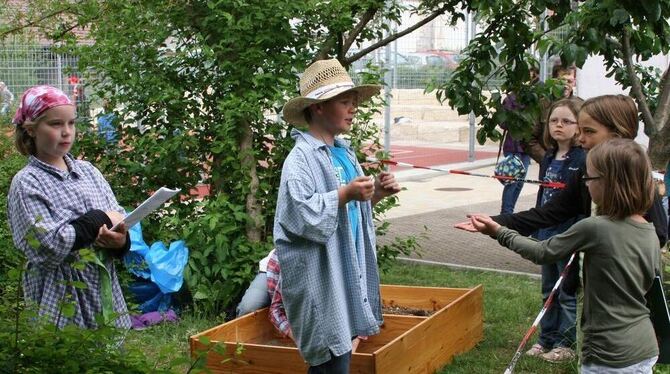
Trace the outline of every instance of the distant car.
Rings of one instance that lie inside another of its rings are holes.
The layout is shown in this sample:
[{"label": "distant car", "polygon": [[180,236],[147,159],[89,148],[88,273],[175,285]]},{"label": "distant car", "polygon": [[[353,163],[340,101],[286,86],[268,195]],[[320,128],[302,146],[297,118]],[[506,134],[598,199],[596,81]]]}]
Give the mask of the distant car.
[{"label": "distant car", "polygon": [[412,63],[418,67],[426,66],[441,67],[448,67],[449,60],[442,56],[437,54],[425,52],[411,52],[406,54],[406,56]]},{"label": "distant car", "polygon": [[[377,66],[383,66],[385,62],[386,56],[385,52],[383,49],[377,50],[365,55],[351,64],[351,68],[354,73],[366,72],[368,64],[370,64]],[[420,61],[400,53],[391,53],[391,65],[404,66],[409,66],[414,67],[421,64]],[[350,56],[359,51],[349,51],[348,55]]]},{"label": "distant car", "polygon": [[439,56],[443,58],[445,62],[445,66],[450,69],[455,69],[459,64],[463,57],[458,52],[446,50],[429,50],[422,53],[427,53]]}]

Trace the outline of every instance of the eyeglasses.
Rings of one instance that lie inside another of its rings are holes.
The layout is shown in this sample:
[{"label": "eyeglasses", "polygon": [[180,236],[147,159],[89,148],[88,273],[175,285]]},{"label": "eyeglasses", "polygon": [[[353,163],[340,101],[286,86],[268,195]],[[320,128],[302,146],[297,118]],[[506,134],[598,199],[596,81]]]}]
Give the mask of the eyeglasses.
[{"label": "eyeglasses", "polygon": [[549,120],[549,124],[553,126],[555,126],[560,122],[562,126],[566,126],[575,125],[579,122],[563,118],[564,119],[561,119],[553,118]]}]

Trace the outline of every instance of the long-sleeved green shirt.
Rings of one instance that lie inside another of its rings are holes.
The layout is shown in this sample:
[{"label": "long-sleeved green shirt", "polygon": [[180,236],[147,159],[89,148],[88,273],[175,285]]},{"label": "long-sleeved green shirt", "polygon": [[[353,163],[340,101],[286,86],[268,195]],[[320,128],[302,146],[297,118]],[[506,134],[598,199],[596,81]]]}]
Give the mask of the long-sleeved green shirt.
[{"label": "long-sleeved green shirt", "polygon": [[502,227],[496,232],[499,243],[518,253],[523,257],[539,264],[552,263],[577,251],[584,252],[584,304],[581,326],[584,336],[582,355],[583,362],[589,362],[612,367],[625,367],[658,355],[658,347],[646,304],[645,296],[660,268],[660,253],[654,227],[652,223],[640,223],[627,218],[623,220],[614,220],[604,216],[596,216],[582,220],[563,233],[544,241],[527,238],[508,228]]}]

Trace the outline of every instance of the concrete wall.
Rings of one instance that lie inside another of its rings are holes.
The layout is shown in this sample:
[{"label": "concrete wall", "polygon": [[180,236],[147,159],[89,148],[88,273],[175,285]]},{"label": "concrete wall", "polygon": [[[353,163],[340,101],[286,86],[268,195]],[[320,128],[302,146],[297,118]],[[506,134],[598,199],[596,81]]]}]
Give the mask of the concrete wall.
[{"label": "concrete wall", "polygon": [[[606,70],[603,58],[599,56],[593,56],[588,58],[582,69],[577,70],[577,95],[585,99],[601,95],[610,94],[628,94],[628,90],[624,90],[613,78],[606,77]],[[667,69],[670,62],[670,56],[656,56],[644,63],[644,65],[657,67],[663,71]],[[640,128],[638,136],[636,139],[640,144],[647,145],[648,139],[643,131],[643,123],[640,123]]]}]

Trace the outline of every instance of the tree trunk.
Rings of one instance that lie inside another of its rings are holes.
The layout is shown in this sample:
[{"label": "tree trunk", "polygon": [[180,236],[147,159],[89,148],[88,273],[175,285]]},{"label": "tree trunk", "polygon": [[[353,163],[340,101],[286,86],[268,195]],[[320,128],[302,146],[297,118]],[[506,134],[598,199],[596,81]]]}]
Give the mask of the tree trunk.
[{"label": "tree trunk", "polygon": [[253,153],[253,134],[251,126],[249,122],[245,121],[242,123],[243,131],[240,143],[240,149],[242,156],[242,170],[249,170],[249,176],[250,180],[249,191],[246,197],[246,211],[250,218],[246,226],[246,235],[250,242],[260,242],[262,238],[262,232],[263,222],[261,212],[261,208],[258,203],[257,199],[257,195],[259,187],[259,181],[257,173],[257,163]]},{"label": "tree trunk", "polygon": [[654,170],[665,170],[670,158],[670,125],[666,125],[654,136],[650,137],[649,144],[648,153]]}]

